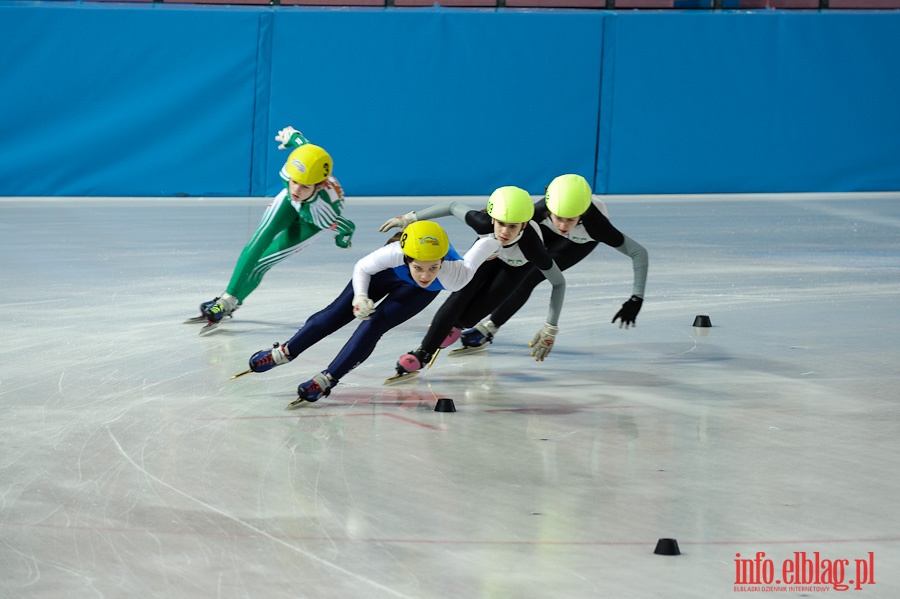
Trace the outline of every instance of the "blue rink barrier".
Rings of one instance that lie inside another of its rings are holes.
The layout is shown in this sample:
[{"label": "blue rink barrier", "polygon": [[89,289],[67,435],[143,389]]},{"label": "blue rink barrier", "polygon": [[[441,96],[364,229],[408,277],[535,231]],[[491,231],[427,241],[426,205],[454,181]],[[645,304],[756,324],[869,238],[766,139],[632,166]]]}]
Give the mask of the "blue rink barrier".
[{"label": "blue rink barrier", "polygon": [[32,2],[0,2],[0,85],[0,195],[117,196],[253,196],[273,194],[280,185],[277,173],[286,156],[272,140],[277,130],[290,123],[333,153],[336,171],[349,195],[485,195],[499,185],[516,184],[538,194],[555,175],[570,171],[585,175],[600,193],[676,193],[888,191],[900,189],[900,118],[894,104],[900,95],[900,12],[642,11],[414,8],[336,8]]}]

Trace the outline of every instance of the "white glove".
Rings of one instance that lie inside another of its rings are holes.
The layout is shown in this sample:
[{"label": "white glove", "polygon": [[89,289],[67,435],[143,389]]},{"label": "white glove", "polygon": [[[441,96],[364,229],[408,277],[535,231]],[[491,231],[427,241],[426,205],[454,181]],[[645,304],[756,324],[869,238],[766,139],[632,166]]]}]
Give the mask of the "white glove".
[{"label": "white glove", "polygon": [[388,220],[380,227],[379,231],[386,232],[393,228],[405,229],[410,224],[417,221],[418,219],[415,212],[412,211],[402,216],[397,216]]},{"label": "white glove", "polygon": [[280,142],[278,149],[283,150],[294,146],[297,139],[298,138],[305,140],[301,132],[298,131],[291,126],[287,126],[287,127],[279,131],[275,138],[276,141]]},{"label": "white glove", "polygon": [[354,296],[353,303],[353,312],[357,319],[368,320],[370,315],[375,311],[375,303],[365,294],[358,294]]},{"label": "white glove", "polygon": [[550,353],[554,345],[555,337],[560,329],[556,326],[545,324],[538,332],[529,345],[532,349],[531,355],[534,356],[536,361],[543,361],[546,356]]}]

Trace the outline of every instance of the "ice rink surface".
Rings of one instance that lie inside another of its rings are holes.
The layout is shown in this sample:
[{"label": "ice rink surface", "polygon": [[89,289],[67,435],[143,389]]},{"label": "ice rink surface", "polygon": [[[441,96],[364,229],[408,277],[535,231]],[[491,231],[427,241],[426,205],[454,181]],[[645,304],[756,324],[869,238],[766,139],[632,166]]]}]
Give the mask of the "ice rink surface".
[{"label": "ice rink surface", "polygon": [[[262,215],[266,199],[0,199],[0,597],[321,598],[718,598],[768,591],[789,597],[832,596],[846,583],[852,596],[900,598],[900,201],[896,196],[794,197],[610,198],[612,223],[649,249],[650,265],[646,299],[634,330],[621,330],[609,321],[632,290],[631,260],[604,245],[567,273],[568,289],[556,347],[543,364],[529,358],[527,343],[543,322],[550,293],[545,283],[482,355],[440,356],[426,376],[391,388],[381,385],[401,354],[415,348],[442,299],[383,338],[373,355],[322,401],[286,411],[298,383],[324,368],[349,336],[353,323],[284,367],[230,381],[253,352],[289,338],[308,316],[330,302],[349,280],[353,263],[387,238],[376,230],[386,218],[434,203],[435,198],[351,198],[346,213],[358,226],[351,250],[340,250],[328,236],[274,268],[231,320],[206,337],[182,321],[224,289],[238,255]],[[466,249],[475,236],[455,219],[442,219],[456,247]],[[659,538],[677,538],[681,556],[654,555]],[[456,413],[433,411],[438,397],[454,399]],[[691,327],[699,314],[710,315],[712,329]],[[465,199],[479,208],[486,198]]]}]

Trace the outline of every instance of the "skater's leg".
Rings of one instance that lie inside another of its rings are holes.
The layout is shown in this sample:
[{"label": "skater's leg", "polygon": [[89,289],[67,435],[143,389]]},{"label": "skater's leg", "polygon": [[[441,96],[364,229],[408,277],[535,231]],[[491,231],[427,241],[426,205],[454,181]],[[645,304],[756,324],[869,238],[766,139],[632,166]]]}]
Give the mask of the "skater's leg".
[{"label": "skater's leg", "polygon": [[285,345],[290,356],[295,357],[319,341],[346,325],[354,319],[352,304],[353,294],[352,281],[344,289],[338,297],[324,309],[309,317],[304,324]]},{"label": "skater's leg", "polygon": [[[322,310],[308,318],[304,324],[286,344],[290,356],[296,356],[327,336],[341,328],[355,319],[352,304],[354,294],[352,280],[331,304]],[[404,285],[392,270],[386,270],[377,273],[371,277],[368,291],[370,299],[377,302],[384,297],[395,287]]]},{"label": "skater's leg", "polygon": [[266,273],[274,266],[287,258],[291,255],[309,246],[322,230],[313,225],[298,220],[292,224],[272,241],[249,273],[242,281],[240,289],[236,290],[242,298],[247,298],[258,286]]},{"label": "skater's leg", "polygon": [[[490,319],[493,325],[498,328],[507,322],[528,300],[535,287],[545,280],[543,274],[531,265],[528,273],[514,291],[509,294],[496,309],[492,310]],[[586,257],[597,246],[597,242],[591,242],[583,244],[575,244],[561,237],[557,236],[559,238],[547,244],[548,252],[562,271],[576,264]]]},{"label": "skater's leg", "polygon": [[[264,372],[279,365],[286,364],[308,348],[353,320],[352,301],[353,293],[352,281],[330,305],[310,317],[307,321],[288,342],[275,345],[272,349],[260,350],[250,357],[250,370],[257,372]],[[373,276],[370,285],[369,292],[374,302],[384,297],[391,288],[402,283],[392,271],[383,271]]]},{"label": "skater's leg", "polygon": [[490,319],[493,324],[498,328],[507,322],[528,300],[534,288],[545,279],[541,271],[532,266],[519,267],[522,268],[527,268],[529,272],[522,281],[491,313]]},{"label": "skater's leg", "polygon": [[463,328],[472,327],[489,314],[509,295],[511,289],[515,289],[525,278],[529,272],[528,267],[513,267],[503,263],[493,277],[465,307],[458,315],[458,322]]},{"label": "skater's leg", "polygon": [[339,380],[348,372],[366,360],[371,354],[381,337],[388,331],[408,320],[423,310],[437,297],[439,293],[405,285],[397,285],[377,307],[368,320],[362,321],[350,339],[328,367],[326,372],[335,380]]},{"label": "skater's leg", "polygon": [[251,291],[255,286],[249,287],[248,282],[260,259],[270,247],[277,236],[287,230],[290,226],[298,221],[298,214],[291,204],[288,195],[282,192],[275,197],[264,213],[259,225],[251,238],[245,246],[239,257],[227,287],[226,292],[241,302],[249,295],[248,287]]},{"label": "skater's leg", "polygon": [[492,279],[501,268],[502,263],[498,260],[485,263],[479,268],[471,281],[462,289],[451,294],[435,314],[419,348],[425,356],[430,357],[442,344],[454,327],[462,328],[458,318],[474,300],[481,295],[483,289],[488,287]]}]

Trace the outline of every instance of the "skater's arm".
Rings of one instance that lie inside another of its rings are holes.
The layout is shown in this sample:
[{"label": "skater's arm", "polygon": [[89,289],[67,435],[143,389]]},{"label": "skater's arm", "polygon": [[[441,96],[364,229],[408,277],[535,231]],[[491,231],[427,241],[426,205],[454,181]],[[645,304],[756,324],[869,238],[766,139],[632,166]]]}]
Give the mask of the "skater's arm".
[{"label": "skater's arm", "polygon": [[403,229],[411,223],[421,220],[430,220],[447,216],[454,216],[460,220],[469,224],[465,216],[471,212],[477,212],[470,207],[460,202],[449,202],[451,203],[439,204],[417,211],[411,211],[404,215],[392,218],[385,222],[379,229],[383,233],[395,228]]},{"label": "skater's arm", "polygon": [[398,266],[404,263],[402,250],[398,242],[394,242],[380,248],[362,258],[355,264],[352,279],[354,295],[367,294],[370,280],[373,274]]},{"label": "skater's arm", "polygon": [[649,258],[647,250],[640,244],[626,235],[623,235],[624,241],[621,245],[615,248],[619,252],[628,256],[632,259],[632,263],[634,276],[633,287],[633,295],[643,299],[644,295],[649,263]]},{"label": "skater's arm", "polygon": [[548,254],[541,238],[537,231],[535,226],[527,226],[519,242],[523,255],[539,269],[552,286],[549,311],[546,323],[553,326],[557,326],[565,295],[566,282],[561,270],[552,258]]},{"label": "skater's arm", "polygon": [[470,282],[478,268],[489,258],[499,252],[501,245],[495,238],[482,238],[477,240],[465,254],[461,260],[445,261],[441,269],[439,276],[442,287],[447,290],[453,292],[461,289]]},{"label": "skater's arm", "polygon": [[606,244],[632,259],[634,276],[633,289],[633,295],[643,299],[647,277],[649,258],[646,249],[639,243],[620,232],[598,208],[594,203],[583,216],[582,221],[588,234],[593,239]]},{"label": "skater's arm", "polygon": [[289,149],[293,149],[305,144],[309,143],[308,139],[303,136],[302,133],[291,126],[288,126],[278,132],[274,139],[279,142],[278,149],[282,150]]},{"label": "skater's arm", "polygon": [[341,248],[346,249],[351,246],[352,236],[355,231],[355,224],[351,221],[340,215],[338,215],[332,228],[336,231],[335,242],[336,245]]},{"label": "skater's arm", "polygon": [[551,268],[547,269],[541,269],[542,273],[552,286],[550,302],[546,323],[554,326],[558,326],[558,322],[565,296],[566,284],[564,276],[556,263],[552,262]]},{"label": "skater's arm", "polygon": [[460,202],[449,202],[451,203],[439,204],[420,210],[414,212],[418,220],[431,220],[446,216],[454,216],[465,223],[467,213],[474,209]]},{"label": "skater's arm", "polygon": [[591,205],[582,217],[581,222],[589,236],[593,239],[615,248],[619,247],[623,242],[623,234],[617,229],[612,224],[606,216],[598,209],[596,205]]}]

